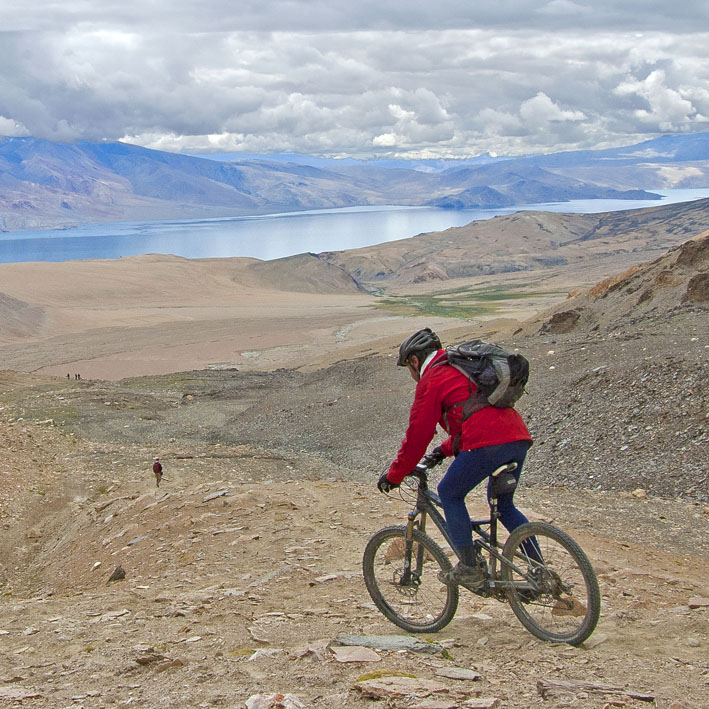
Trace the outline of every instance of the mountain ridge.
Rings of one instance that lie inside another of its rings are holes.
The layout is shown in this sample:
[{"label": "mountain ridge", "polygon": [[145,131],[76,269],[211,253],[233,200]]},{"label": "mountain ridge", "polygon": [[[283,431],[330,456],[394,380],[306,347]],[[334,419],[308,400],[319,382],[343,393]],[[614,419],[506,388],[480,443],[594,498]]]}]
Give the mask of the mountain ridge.
[{"label": "mountain ridge", "polygon": [[709,198],[690,202],[633,210],[592,214],[577,214],[525,211],[495,218],[403,240],[350,250],[323,252],[319,256],[349,273],[358,282],[371,290],[426,282],[525,271],[554,266],[584,267],[586,260],[633,259],[636,252],[660,253],[705,230],[709,220]]},{"label": "mountain ridge", "polygon": [[677,186],[709,186],[709,133],[663,141],[612,150],[499,159],[486,158],[441,170],[423,170],[388,164],[308,164],[262,159],[221,160],[157,151],[123,143],[91,143],[84,141],[71,145],[26,138],[0,138],[0,231],[67,227],[96,222],[236,216],[304,210],[387,204],[439,206],[448,208],[495,207],[576,199],[661,199],[648,190]]}]

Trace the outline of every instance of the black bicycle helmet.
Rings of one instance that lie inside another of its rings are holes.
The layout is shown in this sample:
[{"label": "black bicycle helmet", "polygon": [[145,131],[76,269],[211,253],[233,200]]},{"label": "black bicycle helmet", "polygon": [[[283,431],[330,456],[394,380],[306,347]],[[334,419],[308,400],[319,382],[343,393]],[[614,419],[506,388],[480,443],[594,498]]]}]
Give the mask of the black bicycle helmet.
[{"label": "black bicycle helmet", "polygon": [[419,355],[433,351],[441,348],[441,343],[437,335],[429,328],[424,328],[411,335],[403,341],[399,349],[399,354],[397,362],[397,366],[406,366],[410,356],[414,354]]}]

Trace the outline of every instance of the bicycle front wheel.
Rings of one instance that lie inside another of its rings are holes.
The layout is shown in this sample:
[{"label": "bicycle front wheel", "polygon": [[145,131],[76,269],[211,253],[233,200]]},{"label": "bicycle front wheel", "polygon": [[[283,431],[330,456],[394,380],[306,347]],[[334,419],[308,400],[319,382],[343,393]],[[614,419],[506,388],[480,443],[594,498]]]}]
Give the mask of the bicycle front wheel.
[{"label": "bicycle front wheel", "polygon": [[503,557],[516,568],[503,562],[501,575],[510,606],[521,623],[535,636],[546,641],[579,645],[591,635],[599,619],[601,602],[598,582],[590,562],[578,544],[566,533],[548,524],[534,522],[521,525],[511,533],[503,548]]},{"label": "bicycle front wheel", "polygon": [[446,626],[454,617],[459,599],[458,586],[444,584],[439,578],[439,573],[451,570],[451,563],[439,545],[420,530],[414,530],[412,543],[406,544],[406,526],[393,526],[382,529],[372,536],[365,548],[363,560],[363,573],[368,592],[379,610],[391,621],[408,632],[434,632]]}]

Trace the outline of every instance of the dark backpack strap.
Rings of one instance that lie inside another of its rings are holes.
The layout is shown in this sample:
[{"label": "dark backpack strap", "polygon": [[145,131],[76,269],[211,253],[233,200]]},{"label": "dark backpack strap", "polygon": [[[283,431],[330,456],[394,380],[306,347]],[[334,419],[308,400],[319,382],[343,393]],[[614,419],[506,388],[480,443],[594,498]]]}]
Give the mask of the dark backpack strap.
[{"label": "dark backpack strap", "polygon": [[452,408],[462,407],[461,426],[461,430],[455,437],[453,441],[453,453],[455,457],[460,451],[460,438],[462,434],[462,426],[465,421],[477,412],[490,405],[488,401],[480,391],[476,388],[465,401],[443,408],[443,418],[447,429],[448,425],[448,419],[447,414]]},{"label": "dark backpack strap", "polygon": [[449,362],[447,356],[430,365],[430,368],[445,364],[453,367],[464,375],[468,381],[469,395],[465,400],[443,408],[442,413],[443,418],[446,429],[448,428],[448,413],[451,409],[462,407],[461,426],[461,430],[455,437],[453,441],[453,452],[455,457],[460,451],[459,445],[462,432],[462,424],[470,417],[490,404],[479,388],[472,390],[472,380],[463,369]]}]

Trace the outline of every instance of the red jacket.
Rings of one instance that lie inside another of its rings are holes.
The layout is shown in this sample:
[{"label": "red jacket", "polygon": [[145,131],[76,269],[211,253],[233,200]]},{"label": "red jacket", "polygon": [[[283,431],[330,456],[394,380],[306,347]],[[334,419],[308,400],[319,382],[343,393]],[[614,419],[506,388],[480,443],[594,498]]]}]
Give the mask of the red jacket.
[{"label": "red jacket", "polygon": [[445,456],[452,456],[454,439],[460,432],[459,450],[469,450],[482,447],[532,439],[520,414],[514,408],[497,408],[489,405],[472,415],[461,425],[462,407],[450,408],[444,417],[447,408],[465,401],[477,387],[462,373],[448,364],[433,366],[444,354],[444,350],[439,350],[427,367],[416,387],[415,398],[411,409],[408,427],[396,458],[390,466],[387,477],[390,482],[399,483],[409,474],[424,455],[435,434],[437,423],[450,435],[441,446]]}]

